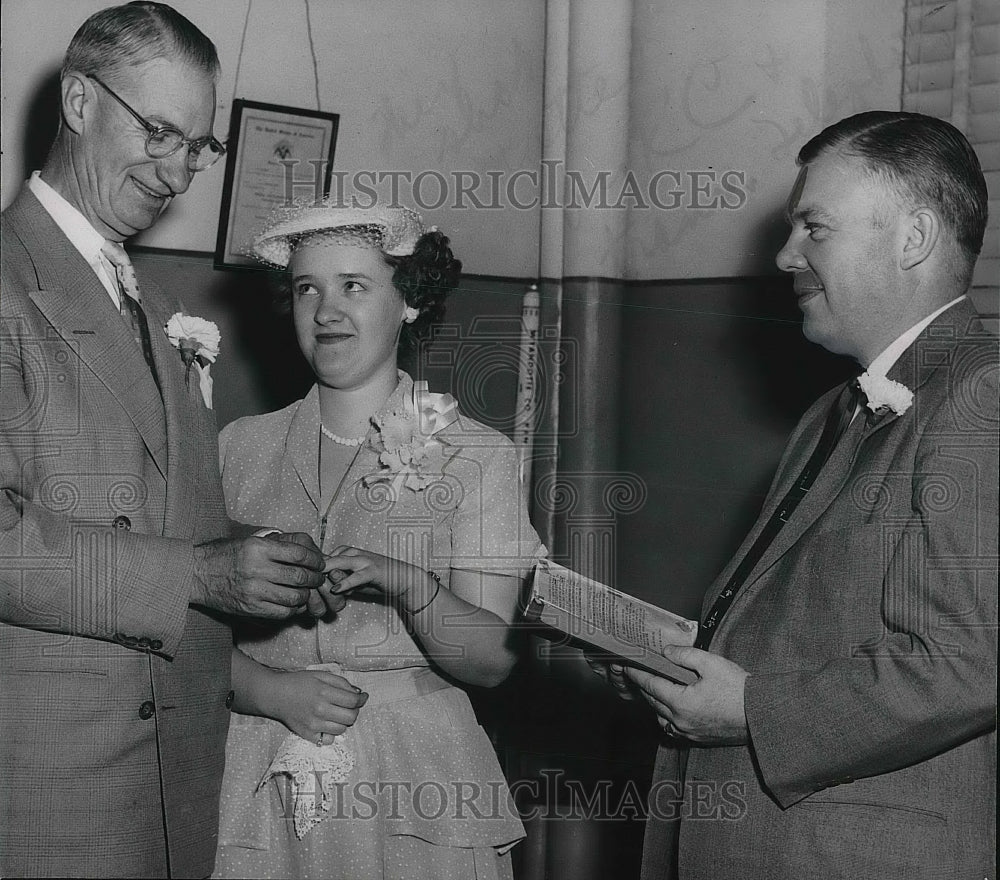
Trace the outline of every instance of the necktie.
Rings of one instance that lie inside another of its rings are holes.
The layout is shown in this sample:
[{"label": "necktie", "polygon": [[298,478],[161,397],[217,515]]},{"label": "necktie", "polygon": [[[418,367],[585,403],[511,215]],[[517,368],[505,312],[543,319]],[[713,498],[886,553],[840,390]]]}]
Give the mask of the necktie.
[{"label": "necktie", "polygon": [[843,434],[851,423],[858,404],[864,404],[864,395],[855,379],[846,386],[834,403],[828,415],[818,444],[793,485],[766,524],[714,603],[700,628],[695,647],[707,649],[719,623],[732,604],[737,593],[751,572],[809,490]]},{"label": "necktie", "polygon": [[147,321],[141,305],[141,297],[133,265],[124,248],[118,242],[106,241],[102,247],[102,253],[114,268],[120,293],[120,313],[126,324],[130,327],[135,338],[154,377],[156,375]]}]

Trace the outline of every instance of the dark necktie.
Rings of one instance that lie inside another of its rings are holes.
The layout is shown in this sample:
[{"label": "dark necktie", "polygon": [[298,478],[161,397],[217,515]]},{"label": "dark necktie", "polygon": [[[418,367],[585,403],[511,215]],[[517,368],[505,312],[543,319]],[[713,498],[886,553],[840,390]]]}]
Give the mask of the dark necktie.
[{"label": "dark necktie", "polygon": [[737,593],[774,539],[807,493],[841,437],[851,422],[858,404],[864,404],[863,396],[856,379],[847,384],[829,412],[818,444],[793,485],[770,518],[712,606],[700,627],[695,647],[707,650],[719,623],[732,605]]},{"label": "dark necktie", "polygon": [[132,332],[155,379],[157,378],[153,357],[147,320],[141,305],[141,296],[133,265],[124,248],[118,242],[106,241],[102,248],[102,253],[114,269],[118,284],[121,316]]}]

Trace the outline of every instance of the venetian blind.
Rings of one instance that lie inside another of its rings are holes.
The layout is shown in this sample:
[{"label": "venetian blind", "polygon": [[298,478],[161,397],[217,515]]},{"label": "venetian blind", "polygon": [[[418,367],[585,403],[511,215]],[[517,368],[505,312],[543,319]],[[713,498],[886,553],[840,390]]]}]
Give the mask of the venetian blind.
[{"label": "venetian blind", "polygon": [[972,293],[981,311],[996,317],[1000,308],[1000,0],[906,0],[906,16],[902,105],[904,110],[923,113],[948,120],[967,136],[979,156],[986,178],[989,195],[989,221],[982,252],[975,271]]}]

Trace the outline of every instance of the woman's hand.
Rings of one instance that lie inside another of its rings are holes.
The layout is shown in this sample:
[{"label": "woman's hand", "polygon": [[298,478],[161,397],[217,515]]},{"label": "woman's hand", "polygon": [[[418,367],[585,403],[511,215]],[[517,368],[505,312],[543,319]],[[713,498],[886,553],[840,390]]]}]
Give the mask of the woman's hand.
[{"label": "woman's hand", "polygon": [[401,601],[410,593],[421,594],[427,590],[430,575],[425,570],[406,562],[354,547],[339,546],[326,559],[325,570],[334,584],[333,592],[335,596],[363,586],[371,586],[396,601]]},{"label": "woman's hand", "polygon": [[270,714],[303,739],[317,743],[321,734],[338,735],[354,724],[369,695],[340,676],[325,670],[284,670],[274,670],[273,680],[270,685]]},{"label": "woman's hand", "polygon": [[469,684],[491,687],[506,679],[517,658],[517,642],[510,629],[516,613],[520,578],[505,575],[456,569],[449,569],[447,586],[435,575],[417,566],[354,547],[337,547],[325,563],[329,579],[335,583],[334,591],[341,594],[363,586],[373,587],[391,599],[404,616],[410,632],[430,660],[445,673]]}]

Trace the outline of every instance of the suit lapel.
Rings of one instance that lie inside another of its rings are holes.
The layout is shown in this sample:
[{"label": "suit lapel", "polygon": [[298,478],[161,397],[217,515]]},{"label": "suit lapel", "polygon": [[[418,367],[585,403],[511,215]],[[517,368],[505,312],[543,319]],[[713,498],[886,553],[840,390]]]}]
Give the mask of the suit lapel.
[{"label": "suit lapel", "polygon": [[164,329],[169,317],[166,299],[157,287],[147,279],[140,277],[139,282],[149,327],[150,341],[164,404],[166,423],[166,450],[169,474],[164,519],[164,534],[183,540],[192,540],[198,520],[198,511],[192,510],[192,505],[200,503],[207,488],[202,482],[207,463],[218,459],[217,428],[214,412],[206,407],[201,393],[197,371],[192,367],[189,381],[185,381],[185,369],[179,353],[170,343]]},{"label": "suit lapel", "polygon": [[[802,537],[805,532],[823,515],[837,496],[843,491],[851,476],[854,464],[869,429],[864,411],[857,414],[819,473],[813,485],[765,552],[748,578],[744,590],[748,587]],[[789,470],[793,480],[805,465],[805,459],[799,458]],[[818,434],[813,439],[818,441]]]},{"label": "suit lapel", "polygon": [[[839,386],[826,394],[815,403],[810,414],[805,415],[788,441],[788,447],[753,527],[727,565],[719,574],[703,599],[702,618],[708,613],[723,587],[729,580],[752,546],[797,478],[818,443],[829,410],[844,386]],[[762,558],[745,582],[741,592],[761,570]],[[732,616],[732,609],[723,617],[723,622]],[[740,601],[739,594],[733,604]]]},{"label": "suit lapel", "polygon": [[30,191],[26,191],[8,210],[13,228],[30,254],[45,253],[45,259],[33,262],[39,288],[26,292],[53,329],[78,355],[82,363],[102,382],[128,415],[161,473],[166,475],[166,441],[163,403],[155,382],[131,333],[114,309],[114,305],[91,267],[68,240]]},{"label": "suit lapel", "polygon": [[[730,622],[742,600],[753,591],[753,584],[797,542],[826,511],[851,480],[856,464],[866,445],[877,434],[909,415],[912,423],[912,413],[904,413],[902,417],[888,409],[874,414],[864,410],[859,412],[824,466],[813,486],[751,572],[722,623]],[[916,394],[920,387],[927,383],[936,370],[951,365],[946,351],[976,314],[966,301],[944,312],[903,353],[889,372],[889,377],[906,385]],[[825,403],[791,441],[794,451],[788,457],[752,532],[716,583],[721,584],[728,579],[798,476],[819,439],[827,410],[843,385],[824,397]],[[705,609],[710,608],[719,591],[713,587],[706,598]],[[920,351],[934,351],[932,356],[922,358]]]},{"label": "suit lapel", "polygon": [[319,444],[320,418],[318,385],[314,385],[298,407],[289,426],[286,453],[306,493],[318,510],[322,507],[319,482]]}]

